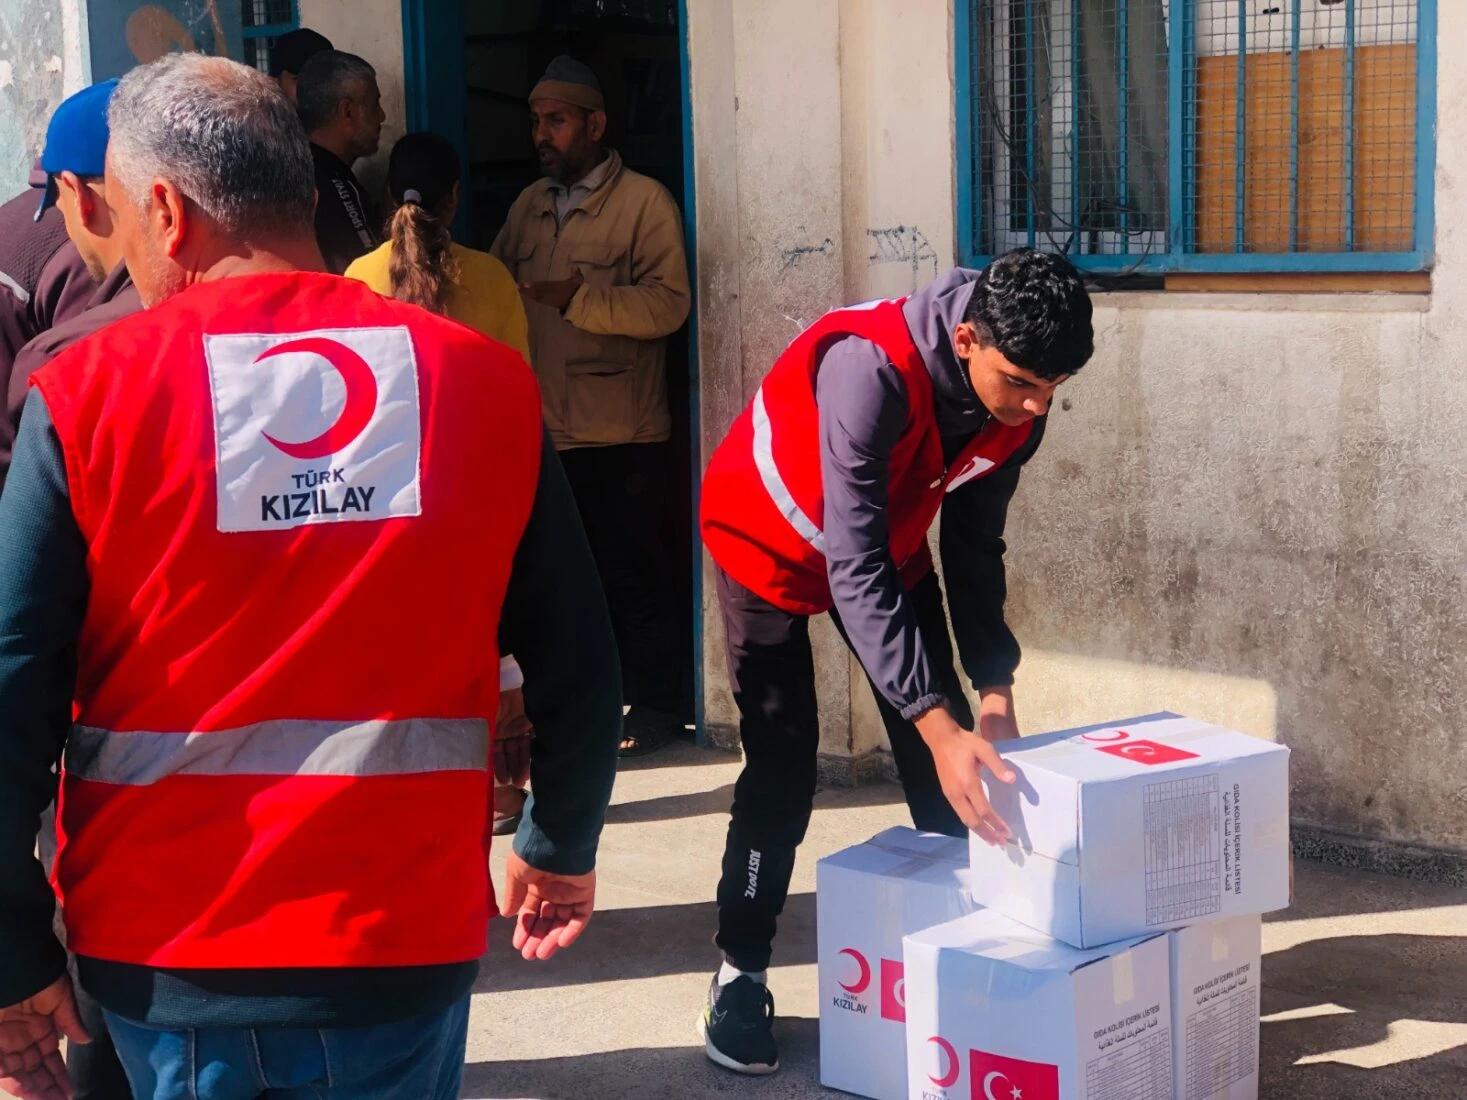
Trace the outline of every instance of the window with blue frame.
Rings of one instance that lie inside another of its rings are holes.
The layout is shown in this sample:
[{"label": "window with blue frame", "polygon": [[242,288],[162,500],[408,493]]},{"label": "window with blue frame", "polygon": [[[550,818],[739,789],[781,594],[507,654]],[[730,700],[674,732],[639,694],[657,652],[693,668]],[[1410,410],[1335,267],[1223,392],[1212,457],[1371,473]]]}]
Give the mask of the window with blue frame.
[{"label": "window with blue frame", "polygon": [[1082,268],[1105,275],[1176,272],[1411,271],[1428,269],[1432,258],[1435,149],[1436,0],[964,0],[958,38],[959,241],[970,264],[1015,247],[1032,246],[1067,254]]},{"label": "window with blue frame", "polygon": [[245,63],[269,73],[271,52],[275,38],[299,27],[299,16],[297,0],[242,0],[244,59]]}]

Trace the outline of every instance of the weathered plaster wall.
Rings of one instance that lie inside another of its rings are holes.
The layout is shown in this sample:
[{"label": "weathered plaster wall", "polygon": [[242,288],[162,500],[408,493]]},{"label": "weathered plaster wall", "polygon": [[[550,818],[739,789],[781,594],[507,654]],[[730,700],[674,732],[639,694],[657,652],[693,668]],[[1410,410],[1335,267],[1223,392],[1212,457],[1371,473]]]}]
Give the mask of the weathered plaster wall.
[{"label": "weathered plaster wall", "polygon": [[0,0],[0,193],[7,198],[25,187],[31,164],[40,152],[49,118],[60,101],[89,82],[84,0]]}]

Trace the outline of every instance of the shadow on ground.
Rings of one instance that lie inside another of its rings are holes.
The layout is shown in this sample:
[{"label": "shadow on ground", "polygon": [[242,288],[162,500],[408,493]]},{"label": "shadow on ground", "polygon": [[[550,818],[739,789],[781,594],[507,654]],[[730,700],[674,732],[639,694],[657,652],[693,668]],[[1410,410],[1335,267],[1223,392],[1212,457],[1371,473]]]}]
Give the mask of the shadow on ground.
[{"label": "shadow on ground", "polygon": [[714,814],[727,814],[733,798],[733,783],[712,790],[659,797],[613,804],[607,809],[606,820],[607,825],[628,824],[683,819]]},{"label": "shadow on ground", "polygon": [[[1327,1014],[1267,1022],[1262,1027],[1263,1096],[1304,1100],[1385,1097],[1467,1097],[1467,1033],[1467,940],[1457,937],[1387,934],[1314,940],[1264,957],[1264,1016],[1303,1006],[1338,1006]],[[1400,1044],[1424,1043],[1429,1049],[1435,1036],[1459,1045],[1414,1056]],[[1390,1039],[1397,1041],[1397,1052],[1372,1051]],[[1458,1025],[1465,1030],[1424,1027],[1417,1023]],[[1332,1060],[1301,1065],[1296,1062],[1322,1056]],[[1377,1066],[1373,1061],[1406,1057]]]},{"label": "shadow on ground", "polygon": [[[607,825],[624,825],[728,814],[733,800],[734,784],[730,783],[710,790],[615,803],[608,808],[606,819]],[[904,800],[898,785],[882,783],[857,788],[823,787],[816,791],[814,808],[858,808],[897,804]]]},{"label": "shadow on ground", "polygon": [[[1443,887],[1434,883],[1384,876],[1297,858],[1295,871],[1307,867],[1309,874],[1296,876],[1296,894],[1290,908],[1265,915],[1263,919],[1270,923],[1308,919],[1406,911],[1412,909],[1436,907],[1443,904]],[[1382,883],[1390,883],[1389,889],[1382,888]],[[1452,901],[1462,896],[1459,891]],[[1467,1087],[1462,1095],[1467,1098]]]},{"label": "shadow on ground", "polygon": [[534,1061],[476,1063],[466,1067],[462,1095],[467,1100],[596,1100],[615,1097],[659,1098],[716,1096],[789,1097],[842,1096],[818,1086],[818,1021],[814,1019],[781,1017],[777,1025],[782,1069],[771,1078],[742,1077],[714,1067],[706,1060],[689,1021],[689,1045],[681,1048],[641,1048]]},{"label": "shadow on ground", "polygon": [[[572,950],[530,967],[500,946],[508,937],[509,923],[496,920],[491,935],[495,947],[484,958],[474,991],[478,993],[574,986],[706,971],[711,976],[721,958],[711,940],[716,930],[716,906],[712,902],[600,910]],[[790,895],[780,922],[775,962],[782,967],[815,963],[815,897],[812,892]]]}]

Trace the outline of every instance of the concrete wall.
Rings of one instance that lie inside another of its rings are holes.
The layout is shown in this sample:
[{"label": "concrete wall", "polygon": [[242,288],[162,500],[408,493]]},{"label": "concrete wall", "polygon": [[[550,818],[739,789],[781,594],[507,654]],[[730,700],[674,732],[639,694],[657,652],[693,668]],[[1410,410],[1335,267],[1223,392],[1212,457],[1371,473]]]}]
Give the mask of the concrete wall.
[{"label": "concrete wall", "polygon": [[6,0],[0,8],[0,195],[8,198],[25,187],[31,164],[40,153],[48,121],[58,102],[89,83],[85,0]]},{"label": "concrete wall", "polygon": [[406,130],[402,10],[401,0],[299,0],[300,25],[313,29],[326,36],[337,49],[360,56],[375,67],[386,117],[378,155],[358,163],[356,170],[364,185],[379,201],[385,184],[386,162],[392,146]]},{"label": "concrete wall", "polygon": [[[1027,472],[1010,520],[1010,618],[1026,650],[1017,690],[1020,721],[1031,732],[1170,707],[1288,743],[1294,750],[1295,820],[1316,830],[1467,850],[1467,492],[1460,472],[1467,468],[1467,387],[1458,376],[1467,327],[1467,226],[1454,200],[1467,168],[1467,69],[1440,66],[1437,261],[1431,295],[1098,295],[1098,357],[1064,392],[1044,447]],[[755,0],[690,0],[704,459],[796,329],[832,305],[911,290],[954,261],[951,11],[946,0],[823,0],[795,6]],[[858,674],[822,625],[817,643],[827,774],[858,776],[883,757],[880,729]],[[728,743],[738,721],[726,683],[719,618],[710,583],[705,598],[706,713],[713,736]],[[1467,49],[1467,5],[1441,5],[1440,57]]]}]

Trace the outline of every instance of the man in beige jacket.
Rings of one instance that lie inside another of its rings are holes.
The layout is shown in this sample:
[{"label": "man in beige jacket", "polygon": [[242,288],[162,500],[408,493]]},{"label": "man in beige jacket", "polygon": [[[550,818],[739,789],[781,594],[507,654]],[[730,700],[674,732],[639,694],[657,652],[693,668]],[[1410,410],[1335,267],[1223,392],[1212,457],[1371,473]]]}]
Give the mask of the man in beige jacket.
[{"label": "man in beige jacket", "polygon": [[492,249],[516,277],[526,300],[532,364],[541,382],[545,420],[573,488],[602,578],[621,651],[627,719],[623,755],[637,755],[661,747],[681,726],[680,624],[670,584],[674,571],[667,535],[672,462],[665,356],[667,338],[685,323],[691,304],[680,212],[666,187],[625,167],[619,155],[603,146],[607,121],[603,95],[594,72],[564,55],[553,61],[530,95],[533,142],[545,177],[519,195]]}]

